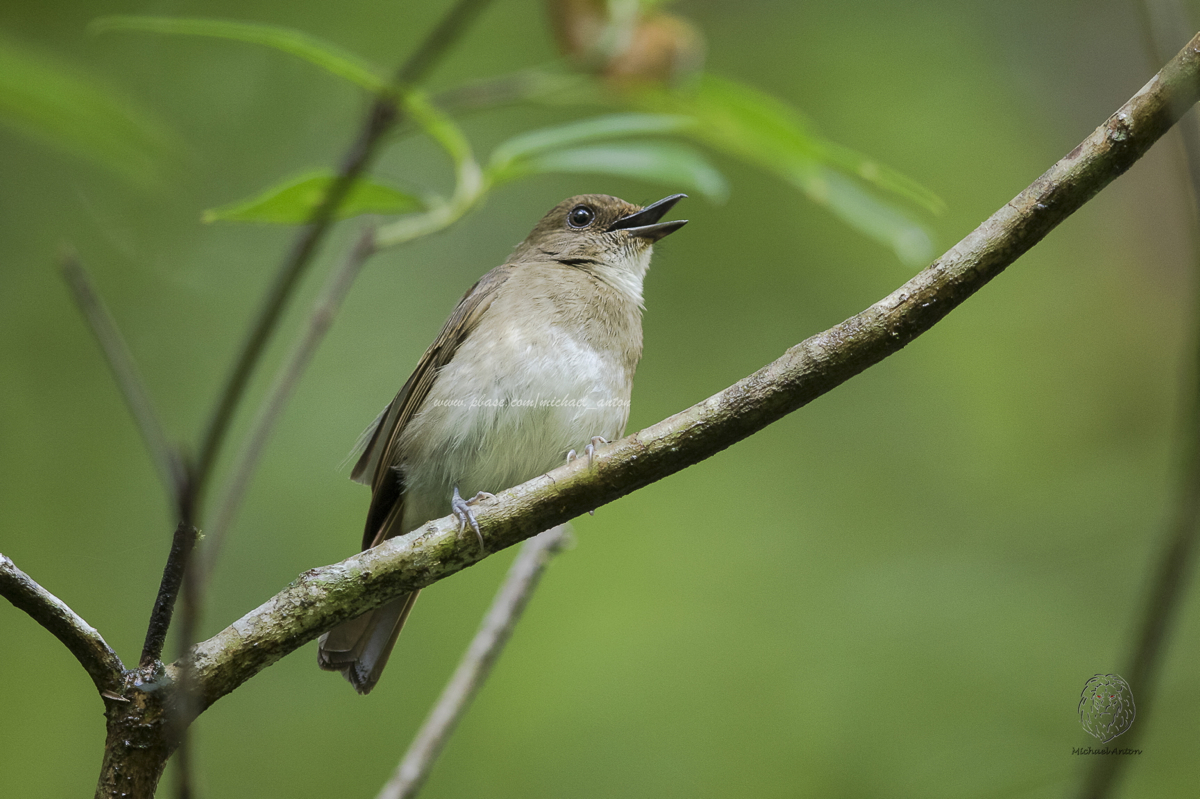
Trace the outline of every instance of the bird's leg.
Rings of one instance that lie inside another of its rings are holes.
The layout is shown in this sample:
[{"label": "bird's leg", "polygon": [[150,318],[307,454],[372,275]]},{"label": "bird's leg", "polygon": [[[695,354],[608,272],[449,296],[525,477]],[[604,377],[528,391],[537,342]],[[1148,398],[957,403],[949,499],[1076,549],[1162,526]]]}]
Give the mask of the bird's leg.
[{"label": "bird's leg", "polygon": [[487,551],[479,526],[469,506],[485,499],[495,499],[495,495],[488,492],[481,491],[469,500],[465,500],[461,497],[458,487],[454,486],[451,504],[453,512],[460,521],[459,535],[463,533],[468,525],[472,528],[475,533],[481,550]]}]

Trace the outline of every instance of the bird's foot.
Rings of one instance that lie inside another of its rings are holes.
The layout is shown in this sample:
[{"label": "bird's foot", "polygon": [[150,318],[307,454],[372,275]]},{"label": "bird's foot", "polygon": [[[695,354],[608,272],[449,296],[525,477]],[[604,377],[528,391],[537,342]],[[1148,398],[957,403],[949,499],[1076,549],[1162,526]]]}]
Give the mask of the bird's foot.
[{"label": "bird's foot", "polygon": [[[594,454],[598,446],[602,444],[609,444],[610,442],[605,438],[601,436],[593,436],[588,444],[585,448],[585,454],[588,460],[589,469],[591,468]],[[576,450],[572,449],[568,452],[566,460],[568,464],[577,458]],[[594,517],[596,511],[592,509],[587,512]]]},{"label": "bird's foot", "polygon": [[481,550],[488,552],[483,539],[480,528],[471,510],[471,506],[485,499],[496,499],[495,495],[488,492],[481,491],[469,500],[464,500],[459,493],[459,489],[455,485],[451,503],[452,511],[460,522],[459,535],[463,533],[469,525],[475,533]]},{"label": "bird's foot", "polygon": [[[588,459],[589,469],[592,465],[593,456],[599,445],[611,443],[607,439],[601,436],[593,436],[583,452]],[[575,449],[571,449],[567,454],[566,460],[568,464],[578,457]]]},{"label": "bird's foot", "polygon": [[593,436],[590,441],[590,442],[585,448],[585,453],[589,462],[589,468],[591,468],[593,456],[597,448],[601,444],[609,444],[610,442],[602,436]]}]

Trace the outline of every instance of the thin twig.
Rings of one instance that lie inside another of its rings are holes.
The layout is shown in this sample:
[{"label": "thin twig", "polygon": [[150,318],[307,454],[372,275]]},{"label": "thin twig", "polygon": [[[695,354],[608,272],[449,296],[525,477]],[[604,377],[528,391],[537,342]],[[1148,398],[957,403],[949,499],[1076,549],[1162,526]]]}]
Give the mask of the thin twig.
[{"label": "thin twig", "polygon": [[111,697],[121,690],[124,666],[117,654],[110,648],[99,633],[65,604],[22,571],[6,556],[0,553],[0,594],[54,635],[76,658],[92,679],[98,691]]},{"label": "thin twig", "polygon": [[450,735],[492,670],[551,558],[560,550],[570,534],[569,525],[564,524],[550,529],[527,541],[514,561],[479,629],[442,693],[393,775],[379,793],[377,799],[411,799],[421,788]]},{"label": "thin twig", "polygon": [[[378,97],[370,109],[358,137],[345,156],[337,177],[303,229],[280,268],[245,341],[213,411],[199,451],[191,500],[194,505],[199,504],[233,416],[252,373],[296,285],[315,255],[318,246],[331,226],[336,211],[354,183],[364,172],[377,153],[387,133],[402,116],[394,95]],[[395,84],[402,91],[422,81],[437,61],[462,34],[489,0],[459,0],[397,72]]]},{"label": "thin twig", "polygon": [[180,618],[178,643],[180,656],[177,662],[177,676],[176,701],[168,710],[168,737],[177,741],[175,772],[175,799],[192,799],[193,750],[192,739],[188,732],[191,721],[198,713],[197,677],[191,655],[192,645],[199,627],[201,600],[206,585],[199,579],[198,558],[185,554],[181,561],[183,565],[182,586],[183,606]]},{"label": "thin twig", "polygon": [[148,667],[160,658],[172,617],[175,604],[184,578],[187,561],[196,541],[198,533],[195,528],[181,521],[177,525],[152,612],[138,668]]},{"label": "thin twig", "polygon": [[[1142,608],[1122,674],[1135,693],[1142,720],[1152,702],[1166,644],[1195,566],[1195,553],[1200,532],[1200,305],[1192,310],[1192,354],[1186,370],[1178,440],[1182,444],[1176,502],[1150,576]],[[1149,53],[1156,62],[1162,60],[1165,37],[1178,35],[1186,14],[1178,3],[1147,0],[1140,5]],[[1130,758],[1121,757],[1091,757],[1081,784],[1080,799],[1105,799],[1114,792]],[[1183,159],[1193,200],[1193,223],[1200,229],[1200,135],[1195,113],[1184,115],[1177,127],[1184,145]],[[1124,734],[1122,746],[1132,748],[1144,734],[1141,723]]]},{"label": "thin twig", "polygon": [[63,256],[61,267],[64,278],[80,311],[97,341],[160,477],[173,502],[177,502],[182,489],[183,471],[178,451],[168,438],[151,401],[135,362],[111,315],[104,305],[76,254],[68,253]]},{"label": "thin twig", "polygon": [[363,265],[374,252],[374,227],[367,227],[330,279],[310,313],[303,338],[298,341],[283,366],[279,370],[232,470],[226,491],[209,527],[200,578],[202,583],[206,582],[222,547],[226,535],[274,427],[297,385],[301,376],[324,337]]},{"label": "thin twig", "polygon": [[[906,346],[974,294],[1140,158],[1200,96],[1200,34],[1129,101],[1075,149],[939,259],[887,297],[852,318],[789,349],[781,358],[706,400],[640,432],[600,449],[590,463],[582,458],[498,495],[475,509],[488,552],[494,553],[701,461],[768,426]],[[307,571],[276,596],[193,650],[203,709],[285,655],[339,623],[406,593],[429,585],[483,559],[483,550],[459,536],[457,517],[448,516],[333,565]]]}]

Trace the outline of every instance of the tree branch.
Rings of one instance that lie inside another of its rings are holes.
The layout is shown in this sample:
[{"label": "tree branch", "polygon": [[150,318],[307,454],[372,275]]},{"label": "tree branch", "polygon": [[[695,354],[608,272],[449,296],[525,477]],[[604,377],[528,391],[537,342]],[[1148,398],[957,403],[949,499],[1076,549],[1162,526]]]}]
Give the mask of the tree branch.
[{"label": "tree branch", "polygon": [[[489,552],[493,553],[705,459],[771,424],[904,347],[986,284],[1144,154],[1200,96],[1200,34],[1126,104],[1075,149],[939,259],[887,297],[854,317],[789,349],[781,358],[701,403],[598,451],[590,463],[582,458],[505,492],[476,510]],[[429,585],[486,557],[471,538],[459,539],[457,519],[451,515],[336,564],[307,571],[282,592],[193,650],[203,709],[269,665],[331,627],[406,592]]]},{"label": "tree branch", "polygon": [[122,686],[124,666],[117,654],[110,648],[99,633],[65,604],[22,571],[6,556],[0,553],[0,593],[16,607],[25,612],[57,638],[76,658],[92,679],[99,693],[111,697],[118,694]]},{"label": "tree branch", "polygon": [[178,503],[183,487],[184,472],[177,448],[168,439],[131,354],[113,319],[94,288],[77,256],[73,253],[66,253],[62,260],[62,272],[82,315],[88,324],[102,352],[160,476],[173,502]]},{"label": "tree branch", "polygon": [[205,584],[214,566],[227,533],[275,425],[299,381],[300,377],[318,347],[366,260],[375,252],[375,228],[369,225],[363,231],[325,287],[310,313],[303,338],[298,341],[278,373],[264,401],[228,480],[228,487],[214,515],[199,572],[201,584]]},{"label": "tree branch", "polygon": [[421,788],[450,735],[492,670],[551,558],[560,550],[569,536],[569,525],[564,524],[541,533],[524,544],[474,638],[431,712],[391,778],[378,795],[377,799],[411,799]]},{"label": "tree branch", "polygon": [[[1192,358],[1186,367],[1177,441],[1181,444],[1175,502],[1147,582],[1141,613],[1132,634],[1122,674],[1134,689],[1143,717],[1153,698],[1167,640],[1195,566],[1196,547],[1200,532],[1200,307],[1192,307]],[[1158,59],[1165,39],[1184,32],[1184,10],[1178,2],[1152,3],[1148,0],[1138,5],[1143,11],[1143,24],[1151,57]],[[1090,758],[1080,785],[1079,799],[1104,799],[1113,794],[1130,759],[1122,757]],[[1183,160],[1195,211],[1200,211],[1200,128],[1194,114],[1183,118],[1178,126],[1183,145]],[[1125,733],[1122,746],[1133,747],[1144,734],[1143,724]],[[1200,215],[1193,213],[1193,223],[1200,222]]]},{"label": "tree branch", "polygon": [[176,528],[156,599],[151,615],[139,663],[140,669],[149,666],[160,658],[171,621],[175,604],[186,572],[186,564],[197,539],[199,531],[181,520]]}]

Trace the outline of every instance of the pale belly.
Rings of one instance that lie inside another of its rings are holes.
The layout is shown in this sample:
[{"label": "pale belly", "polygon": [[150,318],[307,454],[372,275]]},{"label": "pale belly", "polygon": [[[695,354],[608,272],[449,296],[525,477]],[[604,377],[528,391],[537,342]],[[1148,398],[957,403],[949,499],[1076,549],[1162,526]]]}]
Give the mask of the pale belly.
[{"label": "pale belly", "polygon": [[[622,435],[627,418],[631,380],[617,360],[580,345],[566,335],[553,336],[554,348],[534,345],[515,330],[487,341],[468,341],[439,374],[420,411],[406,429],[401,442],[405,495],[404,532],[450,512],[450,498],[456,485],[465,499],[481,491],[494,493],[526,481],[564,463],[570,449],[582,454],[594,435],[614,440]],[[491,368],[467,368],[469,363],[486,364]],[[492,364],[508,364],[508,369],[498,370]]]}]

